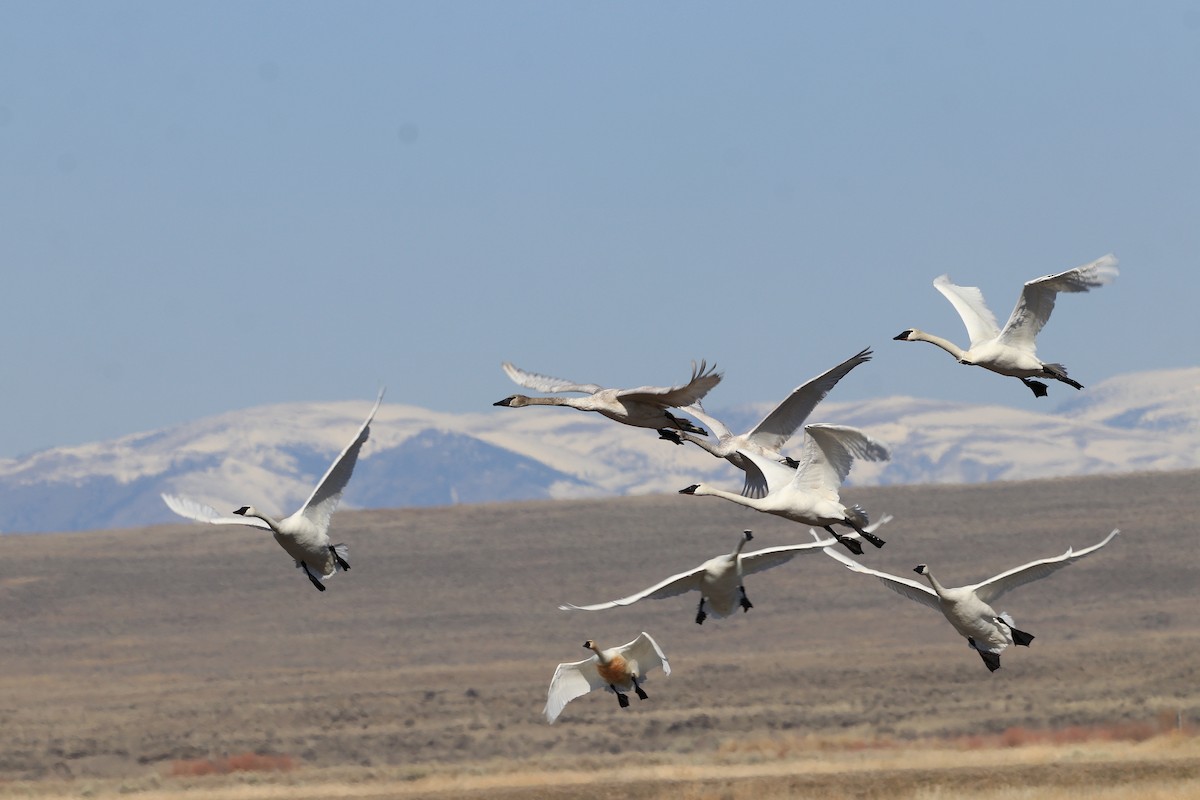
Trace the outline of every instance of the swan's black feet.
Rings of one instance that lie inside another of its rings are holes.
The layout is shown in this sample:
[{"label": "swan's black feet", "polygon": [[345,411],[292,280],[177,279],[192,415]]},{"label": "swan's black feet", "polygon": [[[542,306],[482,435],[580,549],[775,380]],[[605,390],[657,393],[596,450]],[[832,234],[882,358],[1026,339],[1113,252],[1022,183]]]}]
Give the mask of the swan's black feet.
[{"label": "swan's black feet", "polygon": [[785,456],[781,462],[790,468],[795,469],[799,468],[799,462],[796,460]]},{"label": "swan's black feet", "polygon": [[979,653],[986,666],[988,667],[989,671],[993,672],[1000,669],[1000,655],[980,650]]},{"label": "swan's black feet", "polygon": [[703,610],[699,610],[695,618],[696,624],[701,625],[707,618],[707,614]]},{"label": "swan's black feet", "polygon": [[636,693],[640,700],[648,699],[648,695],[641,687],[637,682],[636,678],[633,679],[633,685]]},{"label": "swan's black feet", "polygon": [[616,693],[620,708],[627,708],[629,705],[629,700],[627,695],[618,691]]},{"label": "swan's black feet", "polygon": [[867,541],[877,548],[882,548],[886,542],[879,537],[863,529],[855,528],[856,531]]},{"label": "swan's black feet", "polygon": [[829,526],[823,526],[826,531],[851,552],[856,555],[861,555],[863,551],[861,544],[856,540],[838,533]]},{"label": "swan's black feet", "polygon": [[1036,397],[1042,397],[1047,396],[1048,392],[1047,384],[1026,378],[1019,379],[1033,392]]},{"label": "swan's black feet", "polygon": [[665,417],[670,420],[672,426],[686,432],[704,436],[708,435],[706,430],[697,426],[685,418],[677,417],[668,412],[664,412]]},{"label": "swan's black feet", "polygon": [[339,567],[344,570],[349,571],[351,567],[347,561],[343,559],[337,551],[336,546],[330,544],[329,549]]},{"label": "swan's black feet", "polygon": [[1035,637],[1033,635],[1009,626],[1015,644],[1022,646],[1029,646],[1032,641]]},{"label": "swan's black feet", "polygon": [[301,567],[314,586],[320,591],[325,592],[326,588],[322,582],[310,571],[305,562],[301,562]]},{"label": "swan's black feet", "polygon": [[682,445],[683,443],[682,438],[675,431],[668,428],[660,428],[658,431],[660,439],[670,441],[678,445]]},{"label": "swan's black feet", "polygon": [[741,594],[740,606],[743,608],[744,612],[748,612],[749,609],[753,607],[753,605],[748,599],[745,593],[744,587],[738,587]]}]

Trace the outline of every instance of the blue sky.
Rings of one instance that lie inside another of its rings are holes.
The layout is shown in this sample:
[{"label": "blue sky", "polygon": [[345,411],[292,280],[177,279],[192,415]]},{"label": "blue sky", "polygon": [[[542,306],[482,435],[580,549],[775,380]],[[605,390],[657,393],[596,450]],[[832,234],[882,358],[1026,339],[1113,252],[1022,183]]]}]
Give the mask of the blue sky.
[{"label": "blue sky", "polygon": [[[1111,287],[1061,298],[1038,350],[1087,385],[1124,372],[1196,365],[1200,287],[1200,8],[1191,3],[594,3],[0,2],[0,330],[6,343],[0,457],[112,437],[262,403],[371,398],[383,382],[390,401],[458,412],[483,410],[515,389],[498,367],[505,358],[527,369],[605,385],[671,384],[687,378],[692,358],[718,362],[727,374],[708,407],[779,399],[796,385],[870,344],[878,355],[839,385],[834,400],[900,394],[1047,408],[1015,381],[959,366],[933,346],[891,341],[902,328],[916,326],[966,343],[960,320],[930,282],[939,273],[980,288],[1003,321],[1025,280],[1115,252],[1123,273]],[[1075,391],[1056,383],[1050,402]]]}]

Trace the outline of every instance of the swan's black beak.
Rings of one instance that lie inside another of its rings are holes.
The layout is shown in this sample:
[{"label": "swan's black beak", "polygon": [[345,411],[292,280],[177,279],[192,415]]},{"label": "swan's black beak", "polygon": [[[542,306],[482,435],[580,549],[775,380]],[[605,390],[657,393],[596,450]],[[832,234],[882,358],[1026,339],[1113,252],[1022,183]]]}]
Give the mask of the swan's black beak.
[{"label": "swan's black beak", "polygon": [[492,404],[494,406],[510,407],[513,397],[510,396],[503,399]]},{"label": "swan's black beak", "polygon": [[235,514],[244,516],[248,512],[249,508],[248,506],[244,506],[232,512]]},{"label": "swan's black beak", "polygon": [[908,340],[912,330],[910,329],[902,332],[893,338],[893,340]]},{"label": "swan's black beak", "polygon": [[699,488],[699,484],[695,484],[680,490],[678,493],[685,494],[694,495],[695,491]]}]

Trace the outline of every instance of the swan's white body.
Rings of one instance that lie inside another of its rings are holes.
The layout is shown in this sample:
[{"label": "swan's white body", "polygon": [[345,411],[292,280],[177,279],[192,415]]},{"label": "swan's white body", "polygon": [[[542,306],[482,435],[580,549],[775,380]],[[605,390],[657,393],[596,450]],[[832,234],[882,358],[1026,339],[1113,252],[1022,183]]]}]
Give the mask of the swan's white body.
[{"label": "swan's white body", "polygon": [[550,684],[543,713],[550,724],[555,721],[567,703],[594,690],[605,689],[617,694],[621,707],[629,705],[624,693],[633,689],[644,699],[640,686],[651,669],[660,666],[666,676],[671,672],[669,662],[653,638],[644,631],[634,640],[618,647],[600,650],[591,639],[583,645],[595,654],[583,661],[559,664]]},{"label": "swan's white body", "polygon": [[1025,283],[1021,296],[1003,329],[999,328],[995,316],[985,304],[982,293],[977,287],[962,287],[951,283],[947,274],[938,277],[933,284],[951,303],[962,319],[970,339],[970,346],[965,350],[949,340],[915,329],[905,330],[894,339],[905,341],[925,341],[936,345],[949,353],[962,364],[979,366],[1002,375],[1020,378],[1038,396],[1046,395],[1046,384],[1029,379],[1037,377],[1054,379],[1082,389],[1082,385],[1068,377],[1062,364],[1043,362],[1036,356],[1036,337],[1049,318],[1059,292],[1085,292],[1111,282],[1118,274],[1116,257],[1109,254],[1088,264],[1053,275],[1044,276]]},{"label": "swan's white body", "polygon": [[[747,530],[739,538],[734,551],[708,560],[696,568],[670,577],[640,592],[614,601],[584,606],[565,604],[558,607],[562,610],[595,611],[630,605],[644,599],[663,599],[676,596],[692,591],[698,591],[701,595],[696,621],[700,625],[709,614],[719,619],[728,616],[740,607],[747,611],[752,605],[747,598],[744,586],[744,576],[764,571],[789,562],[797,555],[813,552],[835,543],[834,539],[822,539],[814,533],[815,542],[773,547],[746,553],[741,551],[752,538],[751,531]],[[872,532],[890,520],[889,516],[866,528]]]},{"label": "swan's white body", "polygon": [[231,516],[223,515],[212,507],[189,498],[166,494],[161,495],[168,507],[181,516],[205,523],[243,525],[271,531],[276,541],[295,561],[317,588],[324,591],[322,581],[332,576],[340,569],[350,569],[346,561],[347,549],[344,544],[332,545],[328,533],[331,518],[350,479],[362,446],[368,440],[370,424],[385,394],[381,391],[374,406],[352,441],[341,451],[304,504],[293,514],[280,520],[275,520],[250,506],[242,507]]},{"label": "swan's white body", "polygon": [[923,564],[915,570],[929,580],[931,588],[916,581],[865,567],[832,548],[825,548],[824,552],[853,571],[877,577],[890,589],[908,598],[940,611],[959,634],[967,638],[969,645],[979,652],[991,671],[999,668],[999,654],[1014,642],[1014,619],[1005,613],[997,613],[991,604],[1008,592],[1027,583],[1046,577],[1107,545],[1120,531],[1115,529],[1099,543],[1076,551],[1070,548],[1059,556],[1038,560],[1006,571],[979,583],[961,587],[944,587]]},{"label": "swan's white body", "polygon": [[667,409],[687,406],[697,402],[720,382],[722,375],[716,372],[716,368],[706,369],[706,363],[702,361],[698,367],[693,362],[693,375],[685,385],[666,387],[645,386],[631,389],[612,389],[593,384],[585,384],[524,371],[507,362],[502,363],[504,371],[516,384],[542,392],[571,392],[584,393],[585,397],[531,397],[519,394],[510,396],[492,405],[519,408],[534,405],[550,405],[565,406],[585,411],[594,411],[623,424],[654,429],[670,428],[702,434],[706,433],[687,420],[669,413]]},{"label": "swan's white body", "polygon": [[[813,424],[805,427],[806,437],[803,455],[798,467],[794,469],[750,450],[741,451],[742,456],[752,461],[763,474],[767,483],[767,493],[761,497],[751,497],[702,484],[687,487],[680,493],[720,497],[750,508],[804,524],[823,527],[833,533],[831,525],[840,524],[851,526],[861,535],[870,534],[865,528],[869,521],[865,511],[859,506],[848,507],[840,502],[839,490],[857,455],[886,449],[883,445],[855,429],[842,426]],[[833,534],[856,554],[862,551],[843,536]],[[864,536],[878,546],[883,542],[872,536]]]},{"label": "swan's white body", "polygon": [[[754,452],[775,462],[787,459],[780,450],[804,423],[817,404],[823,400],[836,384],[855,367],[870,360],[873,354],[868,348],[822,374],[795,388],[792,393],[755,426],[743,434],[735,434],[723,423],[707,414],[699,402],[681,409],[707,426],[714,439],[698,437],[668,430],[661,431],[663,438],[680,443],[684,440],[694,443],[716,457],[724,458],[745,473],[745,483],[741,494],[752,497],[762,497],[767,491],[767,480],[753,461],[743,456],[742,451]],[[871,460],[885,460],[890,456],[885,448],[864,452],[861,457]]]}]

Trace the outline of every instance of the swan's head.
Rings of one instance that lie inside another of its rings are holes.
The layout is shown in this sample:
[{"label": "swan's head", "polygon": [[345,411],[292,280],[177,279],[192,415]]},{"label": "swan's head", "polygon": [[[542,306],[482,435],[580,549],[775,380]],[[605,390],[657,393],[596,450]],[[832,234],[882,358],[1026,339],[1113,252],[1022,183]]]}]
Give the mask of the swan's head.
[{"label": "swan's head", "polygon": [[260,516],[256,509],[251,506],[244,506],[232,512],[233,513],[241,516],[256,517]]},{"label": "swan's head", "polygon": [[492,404],[495,406],[510,407],[521,407],[528,404],[528,398],[527,396],[516,394],[518,395],[512,395]]},{"label": "swan's head", "polygon": [[915,329],[906,329],[899,334],[892,338],[895,340],[904,341],[908,341],[912,339],[913,335],[917,332]]},{"label": "swan's head", "polygon": [[589,639],[590,640],[585,641],[582,646],[586,649],[592,650],[594,651],[598,649],[594,641]]},{"label": "swan's head", "polygon": [[919,564],[914,568],[914,572],[920,575],[926,575],[929,571],[927,565],[923,564]]},{"label": "swan's head", "polygon": [[744,537],[743,541],[748,542],[753,539],[753,535],[751,530],[743,530],[743,537]]},{"label": "swan's head", "polygon": [[681,490],[677,493],[692,495],[696,494],[698,489],[700,489],[700,484],[694,484]]}]

